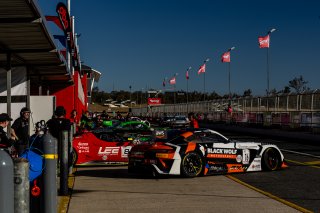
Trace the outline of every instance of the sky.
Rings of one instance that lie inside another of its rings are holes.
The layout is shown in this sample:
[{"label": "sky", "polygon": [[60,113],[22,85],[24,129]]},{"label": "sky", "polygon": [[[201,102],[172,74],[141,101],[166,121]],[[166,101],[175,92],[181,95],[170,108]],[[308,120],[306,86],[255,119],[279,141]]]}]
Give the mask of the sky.
[{"label": "sky", "polygon": [[[241,0],[218,1],[213,0],[71,0],[71,15],[75,17],[75,32],[81,35],[78,41],[81,59],[85,64],[102,73],[100,80],[96,85],[101,90],[108,92],[122,90],[129,91],[129,86],[132,85],[132,91],[144,91],[151,88],[161,90],[170,88],[169,83],[164,89],[162,83],[164,78],[170,79],[177,72],[176,90],[187,90],[186,70],[190,67],[188,86],[189,90],[203,92],[205,83],[205,91],[210,93],[214,91],[221,95],[228,94],[228,64],[220,61],[222,54],[232,47],[230,70],[231,78],[230,84],[232,93],[242,94],[246,89],[251,89],[253,95],[265,95],[267,87],[267,49],[260,49],[258,43],[258,36],[265,36],[271,28],[277,28],[270,37],[269,63],[270,89],[282,90],[292,79],[301,75],[308,82],[307,86],[313,89],[320,89],[320,0],[271,0],[267,1]],[[38,0],[43,15],[56,15],[55,8],[59,0]],[[203,74],[197,75],[198,69],[207,58],[205,80]],[[54,24],[48,23],[50,31],[54,34],[63,34]]]}]

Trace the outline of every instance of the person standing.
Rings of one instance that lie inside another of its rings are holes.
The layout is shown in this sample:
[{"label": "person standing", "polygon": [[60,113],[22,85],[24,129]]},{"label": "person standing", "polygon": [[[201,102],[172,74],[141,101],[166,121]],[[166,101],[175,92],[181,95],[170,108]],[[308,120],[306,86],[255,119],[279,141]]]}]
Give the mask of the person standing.
[{"label": "person standing", "polygon": [[193,128],[199,128],[199,125],[197,119],[195,117],[194,112],[193,114],[192,112],[188,114],[188,117],[190,121],[190,127]]},{"label": "person standing", "polygon": [[7,137],[7,133],[3,130],[8,126],[10,120],[11,122],[12,120],[7,113],[1,113],[0,116],[0,147],[3,148],[10,148],[8,147],[12,146],[12,141]]},{"label": "person standing", "polygon": [[12,129],[11,134],[15,140],[15,146],[18,152],[18,155],[21,156],[24,151],[28,148],[30,135],[29,134],[29,125],[30,111],[27,107],[23,107],[20,112],[20,117],[16,119],[13,123],[11,127]]},{"label": "person standing", "polygon": [[8,125],[10,120],[11,122],[12,120],[12,118],[6,113],[1,113],[0,116],[0,148],[2,148],[10,154],[13,154],[10,152],[15,150],[11,150],[12,144],[13,146],[13,142],[12,137],[10,140],[7,136],[7,134],[4,130]]},{"label": "person standing", "polygon": [[52,136],[58,139],[59,139],[59,136],[60,132],[65,131],[63,130],[70,131],[71,128],[71,124],[70,120],[65,117],[66,115],[66,111],[64,107],[62,106],[57,106],[55,111],[54,113],[54,117],[48,121],[47,120],[47,125]]}]

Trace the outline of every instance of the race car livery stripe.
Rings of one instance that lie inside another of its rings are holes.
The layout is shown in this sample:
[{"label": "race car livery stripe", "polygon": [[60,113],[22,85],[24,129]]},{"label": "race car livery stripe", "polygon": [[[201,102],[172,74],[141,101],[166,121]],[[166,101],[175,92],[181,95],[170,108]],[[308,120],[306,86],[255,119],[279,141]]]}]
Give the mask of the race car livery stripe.
[{"label": "race car livery stripe", "polygon": [[196,148],[196,143],[190,142],[190,144],[189,142],[185,153],[187,153],[195,150]]}]

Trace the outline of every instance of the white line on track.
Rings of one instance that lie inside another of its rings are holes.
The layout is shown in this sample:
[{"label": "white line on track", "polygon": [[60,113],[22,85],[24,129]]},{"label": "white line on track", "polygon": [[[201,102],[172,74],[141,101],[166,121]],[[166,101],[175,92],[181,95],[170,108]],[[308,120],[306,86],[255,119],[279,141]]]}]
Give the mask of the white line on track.
[{"label": "white line on track", "polygon": [[320,160],[320,156],[318,156],[306,153],[298,152],[289,150],[281,149],[280,148],[281,151],[290,153],[297,154],[305,156],[314,157],[315,158],[319,158]]}]

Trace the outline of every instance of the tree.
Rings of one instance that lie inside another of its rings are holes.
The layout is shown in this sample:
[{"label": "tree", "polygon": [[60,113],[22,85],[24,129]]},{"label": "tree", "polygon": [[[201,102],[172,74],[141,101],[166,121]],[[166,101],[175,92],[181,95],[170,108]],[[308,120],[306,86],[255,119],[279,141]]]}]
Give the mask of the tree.
[{"label": "tree", "polygon": [[294,89],[297,93],[301,93],[301,92],[306,90],[310,90],[310,88],[306,86],[308,83],[308,81],[306,81],[302,78],[304,77],[300,75],[300,77],[295,77],[293,80],[289,81],[289,87]]},{"label": "tree", "polygon": [[285,86],[283,90],[284,91],[282,92],[287,94],[291,92],[291,91],[289,86]]},{"label": "tree", "polygon": [[252,90],[250,89],[248,89],[243,92],[243,97],[245,97],[250,96],[251,98],[252,94]]}]

